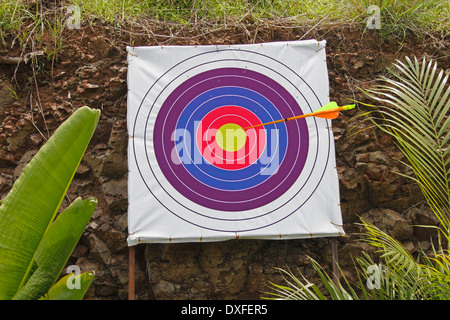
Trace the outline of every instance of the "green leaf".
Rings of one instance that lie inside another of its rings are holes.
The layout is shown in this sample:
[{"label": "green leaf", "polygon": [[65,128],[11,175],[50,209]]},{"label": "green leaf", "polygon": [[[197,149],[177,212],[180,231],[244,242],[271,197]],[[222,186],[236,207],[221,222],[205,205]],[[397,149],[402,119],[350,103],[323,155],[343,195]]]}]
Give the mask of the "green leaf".
[{"label": "green leaf", "polygon": [[84,200],[77,198],[65,211],[61,213],[45,234],[35,254],[35,260],[37,268],[26,283],[13,298],[19,300],[30,300],[37,299],[46,293],[57,279],[83,232],[96,206],[97,202],[95,199],[91,198]]},{"label": "green leaf", "polygon": [[394,65],[393,79],[383,78],[382,80],[385,84],[376,86],[365,92],[373,99],[386,105],[379,108],[381,114],[379,118],[371,117],[372,121],[382,130],[396,139],[399,147],[409,161],[426,200],[443,225],[443,229],[450,230],[450,156],[449,148],[450,136],[450,118],[448,114],[450,107],[450,89],[447,84],[449,77],[444,75],[444,70],[437,68],[437,64],[432,62],[426,63],[425,58],[421,64],[417,59],[406,58],[406,64],[399,61]]},{"label": "green leaf", "polygon": [[89,288],[95,277],[93,272],[88,272],[77,275],[69,274],[62,278],[53,286],[51,288],[45,296],[41,297],[40,301],[41,300],[82,300],[86,292]]},{"label": "green leaf", "polygon": [[25,168],[0,206],[0,299],[11,299],[22,286],[24,286],[34,265],[34,255],[44,235],[49,228],[55,217],[66,192],[80,162],[99,120],[100,111],[84,107],[79,109],[66,121],[61,125]]}]

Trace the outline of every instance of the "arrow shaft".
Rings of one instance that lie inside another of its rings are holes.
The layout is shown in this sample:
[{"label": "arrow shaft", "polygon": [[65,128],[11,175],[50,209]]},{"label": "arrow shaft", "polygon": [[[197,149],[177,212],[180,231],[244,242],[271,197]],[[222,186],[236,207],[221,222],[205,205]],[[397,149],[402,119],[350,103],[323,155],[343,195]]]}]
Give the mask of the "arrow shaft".
[{"label": "arrow shaft", "polygon": [[298,116],[291,117],[283,119],[265,123],[260,124],[244,128],[243,129],[245,130],[261,126],[283,122],[299,119],[314,116],[319,116],[331,113],[338,113],[339,111],[346,110],[345,107],[339,107],[335,108],[321,111],[318,111],[311,113]]},{"label": "arrow shaft", "polygon": [[292,120],[303,118],[313,115],[311,114],[305,114],[307,115],[296,116],[279,120],[274,121],[265,123],[259,124],[252,126],[244,128],[244,130],[256,127],[263,126],[267,125],[272,124],[289,121]]}]

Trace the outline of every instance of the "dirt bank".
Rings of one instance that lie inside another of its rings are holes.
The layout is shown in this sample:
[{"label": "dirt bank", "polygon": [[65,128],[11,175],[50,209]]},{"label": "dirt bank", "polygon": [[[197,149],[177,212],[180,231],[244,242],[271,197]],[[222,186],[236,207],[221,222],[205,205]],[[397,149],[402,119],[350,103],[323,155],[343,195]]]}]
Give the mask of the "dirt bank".
[{"label": "dirt bank", "polygon": [[[450,47],[448,39],[423,38],[409,33],[401,42],[395,37],[382,38],[373,31],[350,25],[307,26],[258,24],[249,21],[240,25],[226,26],[199,25],[194,27],[156,24],[120,29],[99,24],[66,31],[63,45],[56,54],[49,57],[47,48],[54,47],[54,38],[44,39],[38,47],[26,52],[30,60],[17,63],[24,55],[18,47],[7,45],[0,48],[0,54],[7,58],[0,62],[0,197],[7,193],[23,167],[62,121],[83,104],[102,110],[101,120],[68,194],[69,198],[94,196],[99,199],[98,208],[68,263],[79,265],[83,270],[94,269],[97,276],[86,298],[95,299],[126,299],[128,281],[127,218],[127,142],[126,119],[127,76],[126,45],[187,45],[252,43],[313,38],[327,41],[327,59],[332,99],[343,105],[351,99],[367,101],[358,88],[367,88],[394,61],[406,55],[436,59],[442,69],[450,69]],[[139,246],[137,252],[136,294],[138,299],[164,298],[169,299],[257,299],[266,288],[266,281],[281,281],[275,267],[298,268],[315,279],[307,256],[314,258],[327,268],[331,267],[331,252],[328,238],[290,241],[239,240],[215,243]],[[435,222],[426,208],[421,206],[422,197],[417,187],[394,172],[406,172],[395,159],[403,158],[389,138],[372,129],[351,136],[347,134],[350,128],[366,126],[351,117],[365,110],[361,108],[338,118],[333,123],[335,137],[344,227],[348,235],[339,239],[339,260],[344,267],[351,265],[350,254],[367,248],[359,241],[358,228],[354,224],[361,215],[367,216],[400,239],[414,252],[419,242],[427,250],[429,235],[408,226],[419,221]]]}]

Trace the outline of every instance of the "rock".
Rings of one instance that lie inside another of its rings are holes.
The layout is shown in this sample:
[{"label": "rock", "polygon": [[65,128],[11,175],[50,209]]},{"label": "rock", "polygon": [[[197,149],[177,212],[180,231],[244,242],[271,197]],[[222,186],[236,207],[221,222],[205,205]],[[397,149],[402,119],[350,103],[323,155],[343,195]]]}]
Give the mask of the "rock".
[{"label": "rock", "polygon": [[127,175],[126,175],[120,179],[112,179],[103,183],[102,185],[102,189],[104,197],[109,208],[113,211],[121,212],[126,209],[128,204],[127,183]]},{"label": "rock", "polygon": [[39,150],[29,150],[24,153],[14,171],[14,176],[13,174],[14,181],[16,181],[18,177],[19,177],[23,170],[26,166],[31,160],[37,152]]},{"label": "rock", "polygon": [[346,223],[356,222],[357,218],[357,215],[359,215],[373,207],[369,200],[369,189],[370,185],[367,177],[363,175],[357,175],[357,176],[348,180],[344,179],[343,178],[339,180],[341,204],[341,209],[343,218]]},{"label": "rock", "polygon": [[100,87],[99,85],[90,83],[88,82],[83,82],[82,85],[83,89],[96,89]]},{"label": "rock", "polygon": [[0,150],[0,167],[6,166],[5,167],[13,165],[16,165],[15,158],[13,154],[6,151],[7,150],[1,149]]},{"label": "rock", "polygon": [[389,209],[380,208],[378,209],[373,209],[361,215],[361,220],[363,220],[374,225],[383,231],[390,235],[395,239],[401,241],[410,238],[413,234],[413,229],[410,221],[400,214],[394,211]]},{"label": "rock", "polygon": [[357,70],[363,67],[364,66],[364,62],[361,60],[359,60],[355,62],[353,66],[354,69]]},{"label": "rock", "polygon": [[359,174],[362,174],[366,172],[368,165],[366,162],[356,162],[355,167],[355,168]]},{"label": "rock", "polygon": [[79,243],[75,248],[71,254],[71,257],[80,258],[84,256],[88,253],[88,247],[83,244]]},{"label": "rock", "polygon": [[392,230],[392,235],[395,239],[400,240],[404,240],[409,239],[412,235],[413,234],[412,229],[410,222],[404,219],[400,218],[401,219],[395,219],[393,223]]},{"label": "rock", "polygon": [[115,216],[114,218],[114,222],[117,227],[123,232],[126,233],[127,229],[127,222],[128,224],[127,215],[126,213],[124,214]]},{"label": "rock", "polygon": [[109,149],[108,149],[103,160],[102,173],[104,176],[109,177],[116,179],[120,178],[127,173],[128,169],[127,156],[127,133],[124,122],[120,120],[114,122],[113,127],[112,125],[111,133],[108,144]]},{"label": "rock", "polygon": [[110,280],[99,282],[98,280],[95,284],[95,292],[97,295],[106,297],[114,294],[117,293],[118,288],[117,284],[114,281]]},{"label": "rock", "polygon": [[31,122],[27,121],[23,123],[23,124],[20,128],[20,129],[16,127],[15,126],[10,135],[7,139],[7,150],[10,151],[16,151],[23,147],[24,143],[25,144],[29,137],[31,133],[35,131],[35,129],[31,123]]},{"label": "rock", "polygon": [[372,255],[375,253],[376,249],[368,244],[367,242],[358,240],[347,243],[339,250],[339,266],[354,266],[354,261],[355,263],[356,258],[361,257],[363,252],[368,253],[366,254]]},{"label": "rock", "polygon": [[89,241],[89,247],[90,251],[89,255],[90,259],[101,262],[105,265],[109,265],[111,260],[111,252],[104,242],[97,236],[93,233],[91,233],[86,237]]},{"label": "rock", "polygon": [[153,287],[153,291],[156,297],[160,299],[162,298],[166,298],[173,297],[176,288],[174,283],[165,280],[161,280],[156,283],[155,283]]},{"label": "rock", "polygon": [[75,71],[75,73],[79,78],[86,79],[90,78],[95,77],[98,75],[98,71],[99,63],[97,62],[98,63],[93,63],[85,65],[82,66]]},{"label": "rock", "polygon": [[436,216],[431,209],[425,206],[420,207],[422,208],[411,208],[408,213],[409,218],[410,218],[413,225],[414,235],[420,240],[428,241],[432,238],[437,238],[437,229],[432,227],[438,227],[440,224],[439,220]]},{"label": "rock", "polygon": [[77,169],[76,172],[75,177],[80,178],[86,178],[90,172],[91,171],[89,167],[85,165],[81,164],[80,164]]},{"label": "rock", "polygon": [[2,143],[5,142],[7,139],[6,135],[3,133],[1,133],[0,136],[0,144],[4,144]]},{"label": "rock", "polygon": [[0,173],[0,199],[1,199],[8,193],[11,188],[13,184],[13,179],[11,175],[3,174],[5,173]]},{"label": "rock", "polygon": [[80,257],[76,262],[76,265],[80,267],[80,269],[81,273],[93,271],[94,272],[97,274],[100,269],[100,267],[99,263],[93,260],[86,258],[88,257],[82,256],[84,257]]},{"label": "rock", "polygon": [[377,164],[389,165],[391,162],[390,158],[385,152],[379,151],[376,151],[368,153],[368,159],[366,159],[370,162],[373,162]]},{"label": "rock", "polygon": [[377,180],[379,181],[383,175],[383,173],[387,170],[387,166],[382,165],[382,166],[379,165],[371,162],[367,164],[367,166],[365,172],[369,178],[369,179],[373,180]]},{"label": "rock", "polygon": [[4,118],[5,113],[5,109],[11,106],[13,103],[15,99],[14,95],[15,93],[14,89],[10,83],[8,81],[0,79],[0,122],[2,122]]},{"label": "rock", "polygon": [[42,135],[39,133],[35,133],[30,135],[30,139],[33,145],[38,146],[42,143],[43,139]]},{"label": "rock", "polygon": [[119,252],[127,247],[126,237],[126,233],[116,227],[113,221],[110,217],[105,217],[99,226],[96,228],[95,233],[104,243],[107,248],[113,253]]}]

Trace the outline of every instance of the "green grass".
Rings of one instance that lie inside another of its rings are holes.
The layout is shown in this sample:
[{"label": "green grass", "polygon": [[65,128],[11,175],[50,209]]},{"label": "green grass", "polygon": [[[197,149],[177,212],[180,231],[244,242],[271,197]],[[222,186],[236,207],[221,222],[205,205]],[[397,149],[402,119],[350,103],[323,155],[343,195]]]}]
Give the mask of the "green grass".
[{"label": "green grass", "polygon": [[380,7],[383,28],[389,31],[409,29],[416,31],[422,29],[428,32],[444,32],[448,35],[450,20],[450,6],[447,1],[439,0],[427,0],[423,1],[411,0],[317,0],[163,0],[134,1],[130,0],[113,0],[109,1],[97,0],[71,0],[70,3],[79,5],[87,16],[95,16],[109,22],[120,22],[135,21],[141,18],[148,17],[169,22],[178,22],[191,23],[202,21],[221,23],[230,23],[241,22],[243,18],[251,15],[254,20],[262,22],[269,20],[277,21],[281,19],[299,23],[313,23],[323,20],[328,23],[341,22],[349,22],[364,24],[370,15],[367,11],[367,7],[374,4]]},{"label": "green grass", "polygon": [[12,42],[10,45],[18,43],[23,50],[27,50],[36,51],[36,44],[42,44],[42,39],[45,35],[49,35],[52,40],[53,44],[46,48],[49,57],[61,47],[62,34],[65,24],[65,8],[56,6],[52,7],[44,7],[41,1],[21,1],[3,0],[0,4],[0,40],[6,46],[6,39]]},{"label": "green grass", "polygon": [[422,1],[410,0],[270,0],[106,0],[67,0],[63,1],[21,0],[3,0],[0,4],[0,39],[5,44],[6,37],[15,43],[19,42],[24,48],[38,42],[45,33],[55,40],[52,51],[60,49],[62,36],[70,15],[68,8],[73,5],[80,9],[82,25],[98,21],[120,27],[127,25],[138,26],[140,22],[149,21],[188,24],[205,23],[217,25],[227,25],[241,23],[292,23],[300,25],[312,26],[317,23],[326,24],[343,22],[358,25],[364,28],[370,15],[367,11],[367,7],[372,4],[378,5],[380,9],[382,27],[377,32],[383,35],[392,34],[404,35],[409,30],[419,35],[429,33],[444,37],[449,35],[450,7],[447,0],[426,0]]},{"label": "green grass", "polygon": [[439,31],[449,28],[450,7],[447,1],[437,0],[414,1],[410,0],[305,0],[149,0],[145,1],[117,0],[106,1],[100,0],[71,0],[70,3],[78,5],[83,8],[85,15],[101,17],[108,22],[134,20],[146,16],[150,16],[154,18],[172,22],[177,21],[215,21],[220,23],[241,21],[243,17],[251,15],[258,20],[268,20],[288,19],[294,22],[312,22],[326,18],[330,22],[347,22],[352,21],[363,22],[369,15],[366,8],[374,4],[380,6],[382,18],[386,24],[408,25]]},{"label": "green grass", "polygon": [[380,32],[385,34],[392,33],[403,33],[408,30],[418,33],[422,30],[426,32],[440,34],[445,37],[449,34],[450,16],[450,3],[446,1],[427,0],[423,1],[413,0],[385,0],[371,1],[363,0],[362,2],[366,7],[370,4],[375,4],[379,6],[382,19],[382,27]]}]

